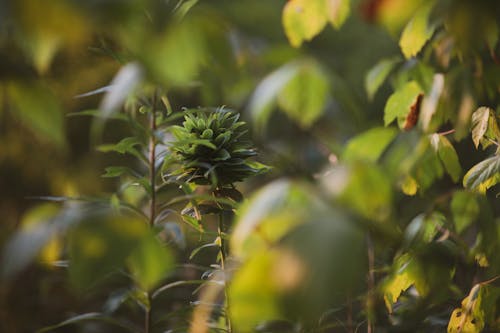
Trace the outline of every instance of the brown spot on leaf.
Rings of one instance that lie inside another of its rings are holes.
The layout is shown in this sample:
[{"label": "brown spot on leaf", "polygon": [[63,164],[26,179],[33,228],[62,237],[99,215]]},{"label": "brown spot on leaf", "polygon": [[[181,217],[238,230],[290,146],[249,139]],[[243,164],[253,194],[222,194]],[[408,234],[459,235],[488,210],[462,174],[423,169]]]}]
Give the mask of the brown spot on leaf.
[{"label": "brown spot on leaf", "polygon": [[420,113],[420,109],[424,94],[420,93],[416,98],[414,102],[410,107],[410,111],[407,116],[404,124],[403,129],[407,131],[412,129],[417,123],[419,118]]},{"label": "brown spot on leaf", "polygon": [[460,317],[462,314],[462,312],[458,311],[456,313],[456,317]]}]

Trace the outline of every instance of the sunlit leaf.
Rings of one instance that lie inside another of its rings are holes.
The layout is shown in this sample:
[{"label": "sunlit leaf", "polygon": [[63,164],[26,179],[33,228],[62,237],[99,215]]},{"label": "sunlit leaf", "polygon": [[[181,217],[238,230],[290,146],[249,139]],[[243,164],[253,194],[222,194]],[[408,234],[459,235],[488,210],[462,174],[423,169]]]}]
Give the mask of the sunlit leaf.
[{"label": "sunlit leaf", "polygon": [[250,259],[235,275],[231,283],[229,290],[229,301],[231,305],[231,319],[236,329],[243,332],[251,332],[257,324],[266,320],[275,319],[281,317],[279,306],[279,291],[278,287],[281,282],[276,280],[273,273],[275,262],[280,254],[275,250],[273,251],[264,251]]},{"label": "sunlit leaf", "polygon": [[343,155],[344,161],[365,160],[371,162],[376,162],[387,146],[394,138],[398,132],[393,128],[378,127],[369,130],[349,140]]},{"label": "sunlit leaf", "polygon": [[336,29],[340,28],[344,23],[348,17],[350,13],[350,4],[351,0],[326,0],[326,7],[328,20]]},{"label": "sunlit leaf", "polygon": [[7,92],[9,100],[14,110],[13,115],[21,120],[43,139],[47,139],[59,146],[64,146],[65,142],[64,125],[64,118],[62,109],[58,101],[49,89],[41,85],[33,83],[12,82],[7,85]]},{"label": "sunlit leaf", "polygon": [[463,180],[463,184],[466,188],[477,191],[480,193],[484,193],[491,187],[495,185],[500,182],[500,155],[496,155],[485,160],[477,164],[470,169],[465,175]]},{"label": "sunlit leaf", "polygon": [[476,148],[478,148],[480,144],[485,148],[492,144],[491,140],[496,141],[500,140],[500,131],[499,127],[494,110],[487,107],[479,107],[472,115],[472,139]]},{"label": "sunlit leaf", "polygon": [[422,94],[422,89],[416,81],[410,81],[403,86],[396,90],[389,98],[385,106],[384,113],[384,121],[385,127],[391,123],[398,118],[398,124],[402,127],[407,115],[411,112],[412,107],[416,102],[420,94]]},{"label": "sunlit leaf", "polygon": [[384,59],[379,62],[373,67],[369,70],[365,78],[365,88],[369,98],[372,100],[376,93],[385,81],[391,72],[401,60],[398,58],[392,58],[390,59]]},{"label": "sunlit leaf", "polygon": [[478,217],[480,210],[479,204],[475,194],[465,191],[457,191],[453,196],[451,203],[451,209],[455,226],[457,233],[461,233],[463,231]]},{"label": "sunlit leaf", "polygon": [[405,291],[415,283],[415,278],[412,273],[411,265],[413,265],[409,258],[406,256],[401,256],[396,263],[396,271],[389,277],[385,281],[383,285],[384,298],[386,306],[391,313],[392,311],[393,305],[397,302],[401,294]]},{"label": "sunlit leaf", "polygon": [[466,333],[477,333],[482,332],[483,328],[494,320],[494,316],[495,304],[500,296],[500,292],[498,288],[485,284],[476,284],[471,290],[469,294],[461,303],[461,307],[455,309],[452,313],[448,324],[447,331],[449,333],[457,333],[461,332]]},{"label": "sunlit leaf", "polygon": [[[283,16],[282,16],[285,32],[292,46],[299,47],[304,41],[308,41],[321,32],[327,23],[327,14],[325,4],[325,0],[291,0],[286,3],[283,12]],[[342,16],[337,14],[335,20],[339,23],[341,22]]]},{"label": "sunlit leaf", "polygon": [[320,116],[323,112],[327,100],[329,87],[329,82],[322,69],[315,62],[305,61],[299,64],[299,71],[283,88],[278,95],[278,103],[283,110],[296,122],[304,128],[310,127]]},{"label": "sunlit leaf", "polygon": [[419,9],[408,23],[402,33],[399,44],[404,55],[408,59],[418,54],[425,44],[430,38],[435,30],[435,26],[429,23],[429,17],[432,7],[431,5],[426,5]]}]

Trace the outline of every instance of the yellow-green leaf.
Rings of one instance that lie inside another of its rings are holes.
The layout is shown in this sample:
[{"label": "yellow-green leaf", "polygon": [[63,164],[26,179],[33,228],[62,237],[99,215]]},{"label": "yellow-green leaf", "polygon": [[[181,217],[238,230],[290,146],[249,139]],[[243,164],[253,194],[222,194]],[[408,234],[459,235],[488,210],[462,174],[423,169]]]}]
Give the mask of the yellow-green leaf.
[{"label": "yellow-green leaf", "polygon": [[291,45],[298,48],[304,41],[308,41],[321,32],[327,23],[327,15],[325,5],[325,0],[289,0],[286,4],[283,10],[283,14],[282,19],[285,33],[289,40]]},{"label": "yellow-green leaf", "polygon": [[326,0],[326,6],[328,18],[329,22],[337,29],[341,27],[344,23],[348,17],[350,13],[350,0]]},{"label": "yellow-green leaf", "polygon": [[355,137],[348,141],[347,146],[344,152],[343,157],[344,161],[365,160],[371,162],[376,162],[389,143],[393,140],[397,133],[397,129],[391,128],[378,127],[369,130]]},{"label": "yellow-green leaf", "polygon": [[[422,89],[416,81],[410,81],[397,90],[391,95],[387,101],[384,111],[384,121],[385,127],[391,123],[398,118],[398,123],[404,120],[411,110],[412,105],[414,105],[417,100],[419,95],[422,93]],[[402,125],[400,123],[400,128]]]},{"label": "yellow-green leaf", "polygon": [[404,56],[408,59],[418,54],[425,44],[430,38],[435,30],[435,26],[429,23],[429,17],[432,7],[428,5],[418,10],[413,17],[408,23],[402,33],[399,43]]}]

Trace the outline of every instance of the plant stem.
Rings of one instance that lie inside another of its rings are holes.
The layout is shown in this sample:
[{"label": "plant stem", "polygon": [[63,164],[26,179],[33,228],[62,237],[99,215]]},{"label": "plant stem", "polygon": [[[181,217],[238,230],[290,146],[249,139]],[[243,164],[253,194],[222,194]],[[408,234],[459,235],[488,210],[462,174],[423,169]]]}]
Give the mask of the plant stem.
[{"label": "plant stem", "polygon": [[155,184],[156,174],[155,165],[156,159],[155,152],[156,144],[155,133],[157,128],[156,121],[155,111],[156,103],[156,92],[155,92],[152,99],[150,126],[151,132],[149,144],[149,168],[150,180],[151,192],[150,215],[150,222],[149,220],[150,228],[154,226],[155,217],[156,213],[155,211],[156,201],[156,191]]},{"label": "plant stem", "polygon": [[368,273],[367,280],[368,288],[367,309],[367,333],[373,333],[374,331],[373,324],[371,319],[373,307],[373,295],[375,288],[375,282],[374,271],[375,259],[374,248],[370,233],[368,233],[367,236]]},{"label": "plant stem", "polygon": [[226,280],[227,280],[225,268],[226,257],[227,253],[226,246],[226,242],[224,238],[225,226],[225,215],[228,214],[228,211],[224,210],[219,214],[218,232],[218,236],[220,240],[220,265],[224,280],[224,286],[225,310],[225,315],[224,315],[227,332],[230,333],[232,332],[231,323],[229,315],[229,298],[227,293]]},{"label": "plant stem", "polygon": [[151,297],[149,293],[147,293],[148,302],[148,306],[146,310],[145,311],[145,318],[144,329],[144,333],[150,333],[151,323]]}]

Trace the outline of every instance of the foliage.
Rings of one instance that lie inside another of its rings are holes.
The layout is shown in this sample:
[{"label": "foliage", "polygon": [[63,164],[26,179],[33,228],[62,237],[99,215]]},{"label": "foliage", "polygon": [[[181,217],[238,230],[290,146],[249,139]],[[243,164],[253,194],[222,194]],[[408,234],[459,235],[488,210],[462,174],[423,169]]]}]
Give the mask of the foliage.
[{"label": "foliage", "polygon": [[77,330],[81,332],[337,332],[499,332],[500,220],[499,206],[500,156],[499,4],[491,1],[384,0],[196,1],[129,0],[125,1],[22,0],[0,2],[0,203],[3,246],[0,271],[0,332]]}]

